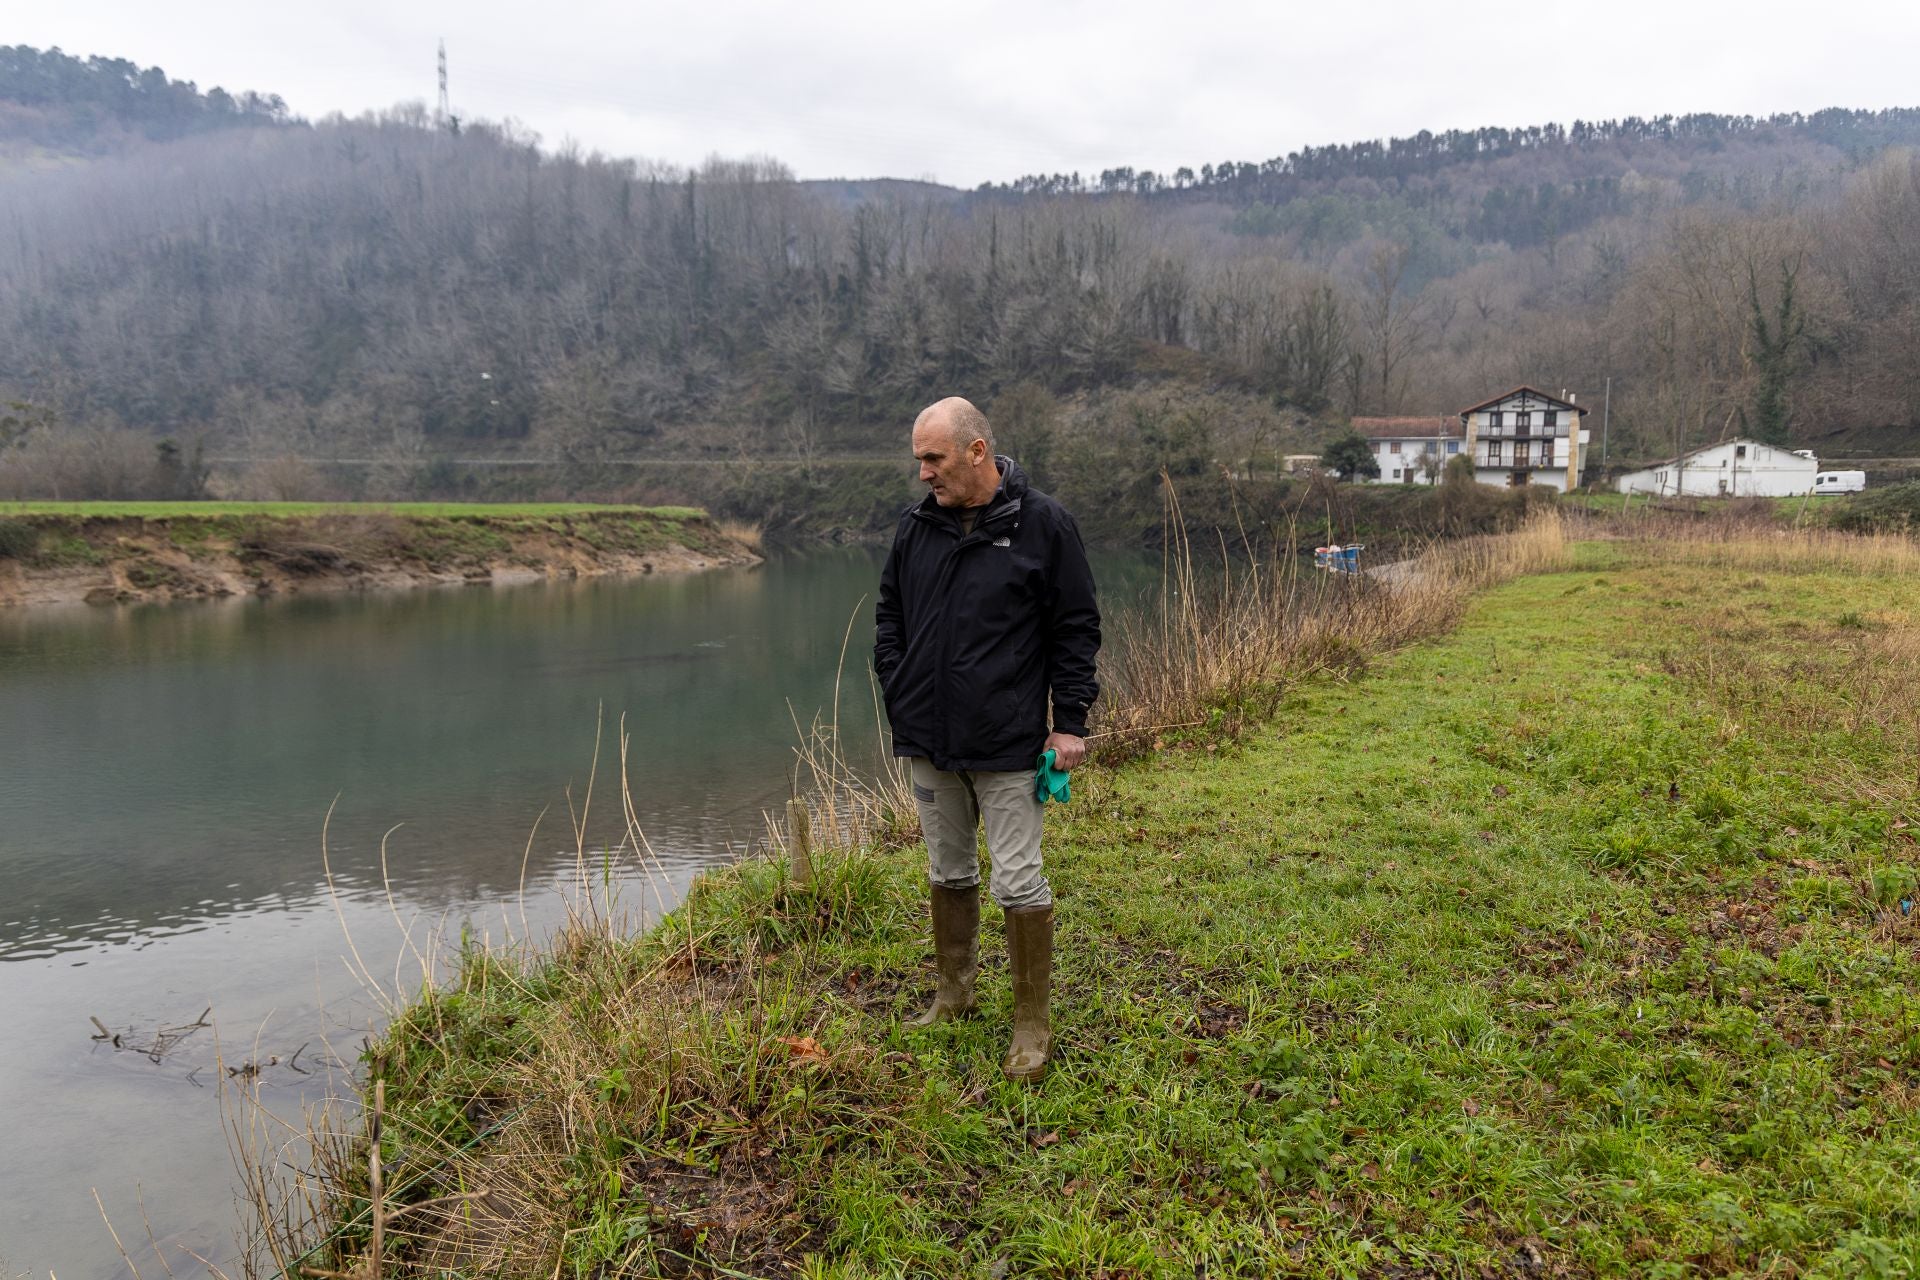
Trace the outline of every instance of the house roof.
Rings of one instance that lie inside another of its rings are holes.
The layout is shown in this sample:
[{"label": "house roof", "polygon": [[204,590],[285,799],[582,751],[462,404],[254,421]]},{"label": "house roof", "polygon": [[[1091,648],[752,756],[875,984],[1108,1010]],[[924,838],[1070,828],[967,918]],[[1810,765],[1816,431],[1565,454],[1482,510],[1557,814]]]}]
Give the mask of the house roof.
[{"label": "house roof", "polygon": [[[1634,474],[1640,471],[1650,471],[1677,465],[1684,459],[1690,459],[1704,453],[1730,445],[1743,444],[1758,449],[1767,449],[1775,452],[1803,458],[1805,456],[1780,446],[1770,445],[1743,436],[1700,445],[1684,454],[1644,464],[1625,474]],[[1815,470],[1819,469],[1818,459],[1804,459],[1814,464]]]},{"label": "house roof", "polygon": [[1461,417],[1491,407],[1517,395],[1525,393],[1545,402],[1548,406],[1571,410],[1583,415],[1590,412],[1589,408],[1544,392],[1530,385],[1523,384],[1504,393],[1459,411]]},{"label": "house roof", "polygon": [[1375,440],[1392,439],[1455,438],[1462,436],[1462,427],[1459,419],[1443,416],[1398,416],[1394,417],[1355,417],[1350,420],[1352,429],[1366,438]]}]

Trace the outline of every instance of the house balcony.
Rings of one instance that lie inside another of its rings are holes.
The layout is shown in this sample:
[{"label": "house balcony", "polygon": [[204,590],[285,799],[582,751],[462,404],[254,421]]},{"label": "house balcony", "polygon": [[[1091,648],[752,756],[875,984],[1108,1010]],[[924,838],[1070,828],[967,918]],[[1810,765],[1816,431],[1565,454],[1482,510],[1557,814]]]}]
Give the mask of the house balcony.
[{"label": "house balcony", "polygon": [[1526,440],[1533,439],[1538,440],[1567,438],[1569,428],[1563,424],[1528,426],[1501,425],[1503,426],[1481,426],[1476,434],[1482,439]]},{"label": "house balcony", "polygon": [[1478,468],[1509,469],[1513,470],[1532,469],[1565,469],[1568,464],[1566,460],[1529,453],[1514,457],[1503,455],[1497,456],[1482,451],[1476,453],[1474,465]]}]

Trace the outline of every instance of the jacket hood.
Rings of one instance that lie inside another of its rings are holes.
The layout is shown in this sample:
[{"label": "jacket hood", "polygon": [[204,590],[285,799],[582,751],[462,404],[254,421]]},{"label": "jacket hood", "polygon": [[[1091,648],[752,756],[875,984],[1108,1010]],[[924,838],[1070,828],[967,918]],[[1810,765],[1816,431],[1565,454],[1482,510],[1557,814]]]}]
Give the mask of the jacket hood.
[{"label": "jacket hood", "polygon": [[1030,486],[1028,476],[1022,467],[1009,456],[996,454],[996,463],[1001,475],[1001,482],[996,497],[1003,494],[1009,499],[1023,498]]},{"label": "jacket hood", "polygon": [[[1023,499],[1030,488],[1030,481],[1025,471],[1017,462],[1007,455],[995,454],[995,461],[1001,477],[999,486],[987,505],[981,510],[987,510],[1003,502]],[[940,507],[933,494],[929,491],[917,505],[926,514],[938,515],[943,513],[952,514],[952,509]]]}]

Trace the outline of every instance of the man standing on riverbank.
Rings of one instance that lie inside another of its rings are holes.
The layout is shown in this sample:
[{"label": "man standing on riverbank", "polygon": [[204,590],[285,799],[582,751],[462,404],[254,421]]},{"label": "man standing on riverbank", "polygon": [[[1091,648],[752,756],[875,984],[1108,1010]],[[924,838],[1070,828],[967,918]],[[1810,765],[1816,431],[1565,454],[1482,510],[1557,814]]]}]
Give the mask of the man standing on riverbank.
[{"label": "man standing on riverbank", "polygon": [[1042,803],[1035,790],[1036,763],[1045,750],[1054,750],[1056,767],[1070,771],[1086,758],[1086,716],[1099,691],[1094,668],[1101,635],[1093,581],[1076,523],[1058,502],[1031,486],[1017,462],[995,453],[991,424],[973,404],[955,396],[924,409],[913,426],[912,451],[929,494],[903,515],[883,571],[876,613],[874,664],[883,688],[896,756],[909,758],[913,789],[927,847],[938,980],[935,999],[915,1025],[929,1026],[973,1011],[978,967],[979,873],[976,832],[985,825],[993,895],[1003,908],[1015,1005],[1013,1038],[1002,1070],[1010,1079],[1039,1081],[1051,1057],[1049,1005],[1054,900],[1041,863]]}]

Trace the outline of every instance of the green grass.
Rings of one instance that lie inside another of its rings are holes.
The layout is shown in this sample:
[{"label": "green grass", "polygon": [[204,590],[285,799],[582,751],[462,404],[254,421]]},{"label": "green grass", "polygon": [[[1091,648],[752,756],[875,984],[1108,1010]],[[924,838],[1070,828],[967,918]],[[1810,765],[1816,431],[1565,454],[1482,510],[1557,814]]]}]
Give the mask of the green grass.
[{"label": "green grass", "polygon": [[[1603,491],[1574,493],[1561,500],[1566,507],[1610,515],[1619,515],[1625,511],[1638,512],[1654,508],[1685,508],[1709,515],[1725,513],[1736,500],[1709,497],[1664,497]],[[1826,494],[1769,498],[1765,501],[1774,515],[1786,522],[1805,521],[1816,524],[1843,524],[1861,504],[1861,495]]]},{"label": "green grass", "polygon": [[[1563,501],[1572,507],[1614,514],[1628,508],[1636,510],[1652,505],[1683,505],[1697,507],[1704,511],[1713,511],[1726,504],[1722,499],[1703,496],[1656,496],[1643,493],[1625,494],[1610,490],[1579,492],[1566,496]],[[1808,497],[1803,495],[1769,499],[1771,505],[1781,514],[1789,517],[1798,513]],[[1816,497],[1811,505],[1817,510],[1822,506],[1822,500]]]},{"label": "green grass", "polygon": [[33,550],[27,555],[19,557],[23,562],[42,568],[65,568],[106,564],[108,558],[102,551],[84,538],[72,533],[62,532],[56,537],[40,537],[33,545]]},{"label": "green grass", "polygon": [[113,518],[167,519],[232,516],[275,516],[288,517],[377,514],[418,517],[463,518],[543,518],[613,514],[640,515],[675,521],[705,518],[706,513],[698,508],[626,506],[583,503],[443,503],[421,502],[369,503],[262,502],[53,502],[0,502],[0,514]]},{"label": "green grass", "polygon": [[[766,862],[707,878],[668,925],[643,940],[578,941],[525,969],[476,953],[453,988],[409,1012],[380,1047],[399,1124],[468,1142],[487,1116],[539,1114],[545,1157],[498,1148],[485,1176],[550,1157],[552,1176],[528,1177],[517,1274],[1153,1277],[1400,1274],[1913,1276],[1920,1268],[1920,918],[1901,912],[1916,886],[1916,726],[1909,705],[1871,692],[1914,677],[1912,580],[1641,565],[1620,545],[1581,548],[1580,570],[1520,580],[1479,599],[1455,634],[1379,662],[1364,679],[1295,689],[1272,726],[1235,746],[1182,748],[1076,779],[1074,803],[1048,813],[1048,868],[1059,898],[1055,1070],[1037,1090],[1000,1080],[1009,1001],[996,910],[988,909],[982,1018],[919,1032],[901,1024],[931,988],[922,855],[907,847],[835,865],[811,895]],[[426,1171],[411,1196],[456,1192],[456,1165]],[[695,1272],[675,1257],[708,1259],[733,1271]]]}]

